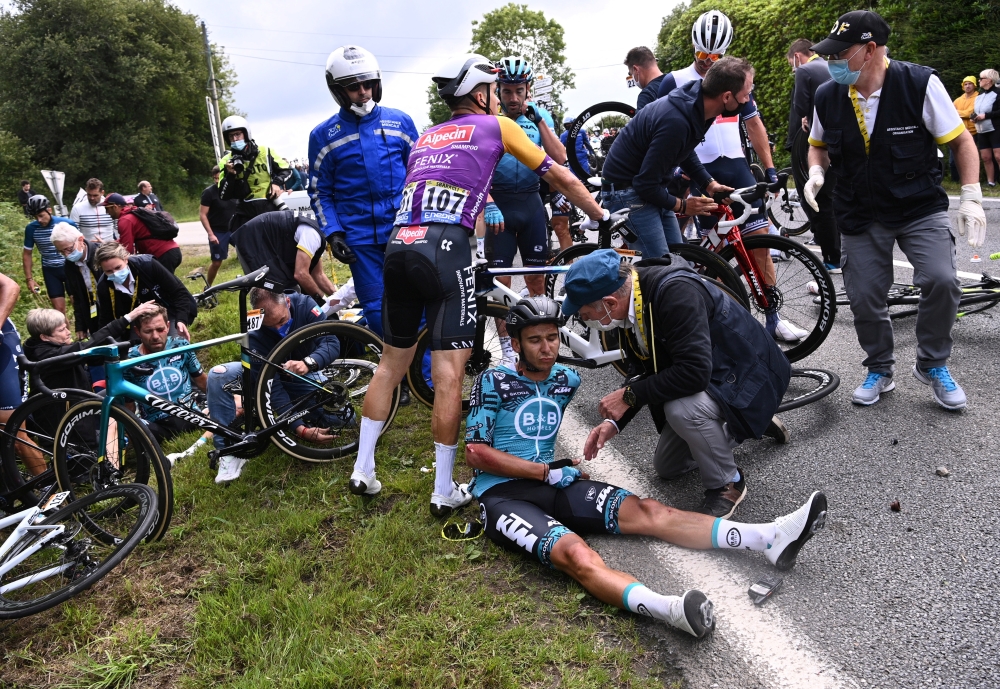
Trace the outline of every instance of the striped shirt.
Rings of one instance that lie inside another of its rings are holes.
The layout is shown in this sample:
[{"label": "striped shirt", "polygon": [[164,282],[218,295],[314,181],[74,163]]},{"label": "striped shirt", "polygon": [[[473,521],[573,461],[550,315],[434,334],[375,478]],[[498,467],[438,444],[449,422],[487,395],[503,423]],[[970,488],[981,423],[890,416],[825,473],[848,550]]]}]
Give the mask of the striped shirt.
[{"label": "striped shirt", "polygon": [[[71,219],[88,241],[99,242],[111,241],[117,238],[113,219],[107,215],[106,208],[102,206],[92,206],[86,198],[72,207]],[[105,200],[102,195],[100,204]]]},{"label": "striped shirt", "polygon": [[25,228],[24,250],[31,252],[36,244],[41,255],[41,262],[43,267],[62,267],[65,263],[65,259],[56,249],[51,240],[51,235],[54,228],[58,223],[65,222],[75,226],[75,223],[64,217],[52,216],[48,226],[43,226],[36,220],[27,224]]}]

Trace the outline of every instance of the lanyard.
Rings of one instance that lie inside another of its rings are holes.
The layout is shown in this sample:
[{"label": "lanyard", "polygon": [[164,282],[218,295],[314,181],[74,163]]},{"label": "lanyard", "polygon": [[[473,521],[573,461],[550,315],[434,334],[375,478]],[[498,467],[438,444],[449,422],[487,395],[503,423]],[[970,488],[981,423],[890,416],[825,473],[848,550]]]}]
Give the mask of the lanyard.
[{"label": "lanyard", "polygon": [[855,85],[849,86],[849,92],[852,102],[861,134],[864,140],[866,155],[868,155],[870,146],[870,137],[865,122],[864,116],[858,100],[858,93]]},{"label": "lanyard", "polygon": [[642,360],[648,360],[650,355],[644,355],[642,351],[643,346],[648,348],[653,346],[647,336],[644,322],[643,305],[643,301],[637,272],[633,267],[632,272],[633,294],[633,299],[636,321],[636,328],[639,341],[639,347],[635,348],[636,355]]}]

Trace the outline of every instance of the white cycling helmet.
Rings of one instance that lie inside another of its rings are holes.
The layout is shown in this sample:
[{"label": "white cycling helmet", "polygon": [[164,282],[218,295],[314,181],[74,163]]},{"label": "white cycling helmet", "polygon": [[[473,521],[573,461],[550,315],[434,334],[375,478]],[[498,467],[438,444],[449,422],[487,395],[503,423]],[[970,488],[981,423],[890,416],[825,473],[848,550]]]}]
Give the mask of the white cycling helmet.
[{"label": "white cycling helmet", "polygon": [[326,65],[326,79],[329,90],[339,105],[344,108],[350,108],[352,104],[346,92],[346,87],[354,83],[372,80],[377,82],[373,89],[372,100],[379,102],[382,96],[381,75],[377,61],[371,53],[363,48],[353,45],[347,45],[335,49],[328,58]]},{"label": "white cycling helmet", "polygon": [[222,124],[222,133],[224,141],[229,145],[228,133],[237,130],[242,130],[248,143],[252,138],[250,127],[248,121],[243,116],[233,115],[226,118]]},{"label": "white cycling helmet", "polygon": [[438,95],[458,97],[467,96],[477,85],[495,83],[498,78],[499,68],[491,61],[479,54],[467,54],[451,60],[439,69],[432,78],[437,87]]},{"label": "white cycling helmet", "polygon": [[711,10],[700,15],[692,27],[692,41],[696,51],[713,54],[722,54],[727,50],[733,38],[733,28],[731,22],[727,16],[718,10]]}]

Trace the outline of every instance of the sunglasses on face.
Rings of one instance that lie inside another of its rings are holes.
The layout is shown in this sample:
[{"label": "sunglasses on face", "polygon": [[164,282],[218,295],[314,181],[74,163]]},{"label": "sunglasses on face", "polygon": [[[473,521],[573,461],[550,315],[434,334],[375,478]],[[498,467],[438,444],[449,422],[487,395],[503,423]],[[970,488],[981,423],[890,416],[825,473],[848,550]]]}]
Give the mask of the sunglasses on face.
[{"label": "sunglasses on face", "polygon": [[363,88],[368,91],[373,90],[378,80],[367,80],[362,82],[356,82],[345,87],[348,92],[355,93],[359,91],[359,90]]},{"label": "sunglasses on face", "polygon": [[700,51],[696,51],[695,54],[696,59],[701,60],[709,60],[713,62],[718,61],[722,56],[723,58],[724,53],[708,53]]}]

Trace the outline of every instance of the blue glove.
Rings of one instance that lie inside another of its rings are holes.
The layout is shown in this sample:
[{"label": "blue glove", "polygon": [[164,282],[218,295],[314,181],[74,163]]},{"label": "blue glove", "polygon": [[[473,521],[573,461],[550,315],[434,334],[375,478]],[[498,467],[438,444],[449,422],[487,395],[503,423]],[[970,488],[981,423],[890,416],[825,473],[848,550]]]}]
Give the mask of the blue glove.
[{"label": "blue glove", "polygon": [[778,178],[776,168],[770,167],[765,170],[765,174],[769,182],[773,184],[777,182]]},{"label": "blue glove", "polygon": [[496,204],[492,201],[487,203],[484,212],[484,219],[487,225],[498,225],[504,223],[504,216]]},{"label": "blue glove", "polygon": [[550,469],[547,479],[548,483],[558,488],[565,488],[569,486],[579,478],[581,477],[581,471],[573,467],[563,467],[561,468]]}]

